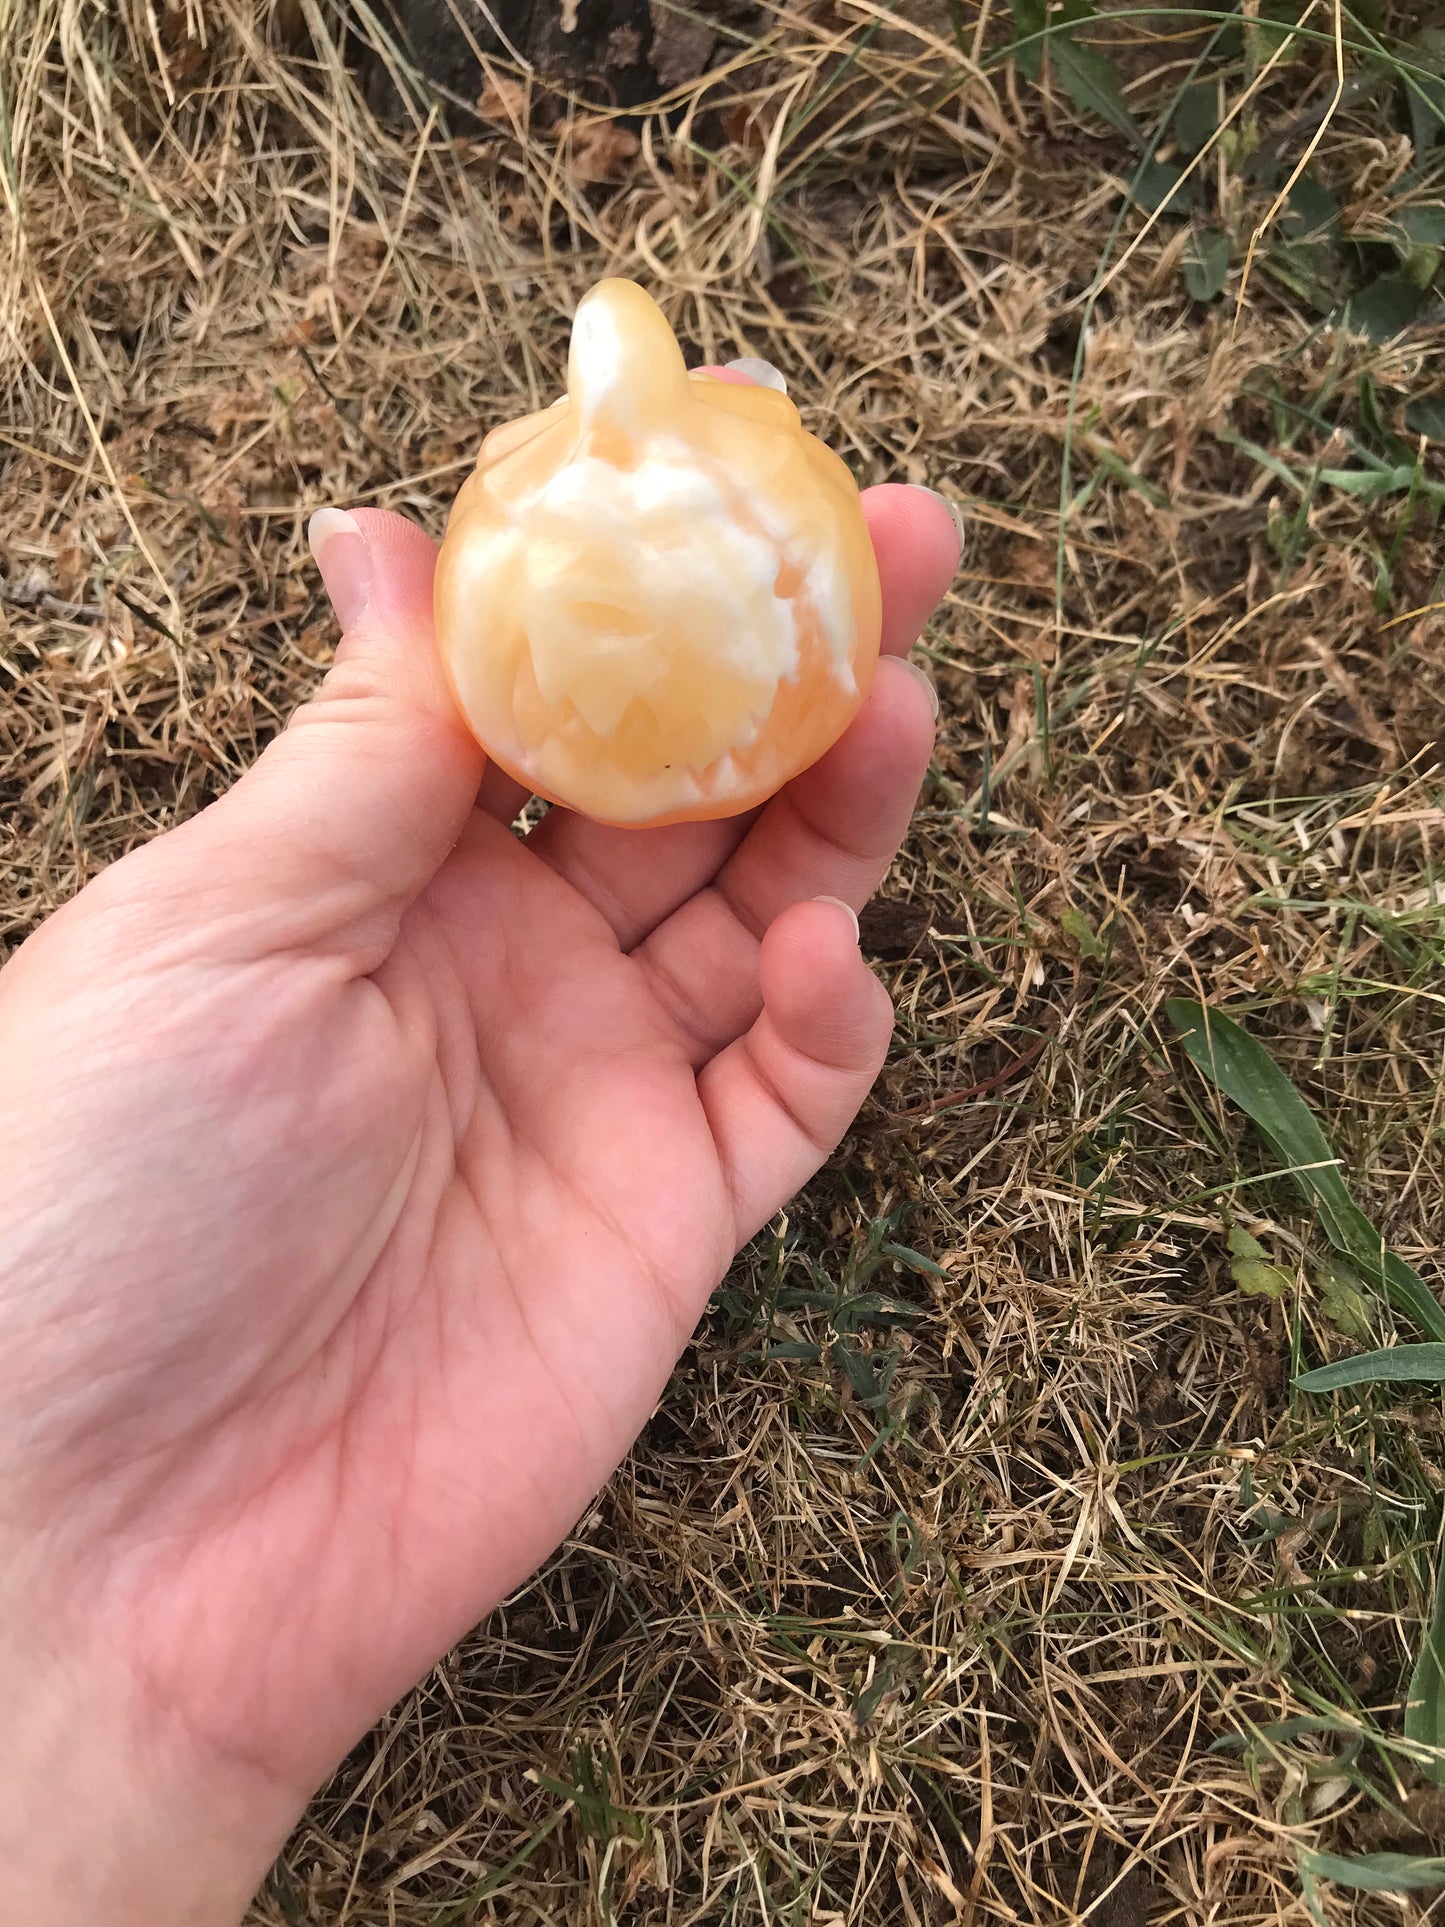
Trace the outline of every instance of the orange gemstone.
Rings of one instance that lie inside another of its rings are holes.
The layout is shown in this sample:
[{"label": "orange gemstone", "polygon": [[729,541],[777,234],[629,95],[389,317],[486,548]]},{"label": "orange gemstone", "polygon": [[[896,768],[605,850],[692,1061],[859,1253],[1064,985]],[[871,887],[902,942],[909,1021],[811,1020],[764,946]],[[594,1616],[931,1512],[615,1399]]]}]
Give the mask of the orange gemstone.
[{"label": "orange gemstone", "polygon": [[491,758],[537,794],[602,821],[631,827],[730,816],[755,807],[824,753],[858,713],[877,661],[880,629],[879,577],[856,486],[844,464],[803,427],[794,404],[773,389],[689,375],[666,318],[641,287],[615,278],[595,285],[578,306],[570,348],[567,395],[550,408],[492,431],[454,505],[439,560],[434,598],[439,649],[463,717]]}]

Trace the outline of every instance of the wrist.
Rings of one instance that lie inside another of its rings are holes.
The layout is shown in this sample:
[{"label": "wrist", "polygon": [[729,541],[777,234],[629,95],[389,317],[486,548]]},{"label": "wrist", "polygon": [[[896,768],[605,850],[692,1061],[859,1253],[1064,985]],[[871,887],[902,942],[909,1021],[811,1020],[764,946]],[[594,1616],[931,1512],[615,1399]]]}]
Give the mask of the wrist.
[{"label": "wrist", "polygon": [[33,1927],[236,1927],[303,1804],[245,1761],[221,1759],[187,1734],[181,1721],[154,1703],[108,1646],[103,1630],[92,1620],[77,1637],[62,1636],[60,1627],[85,1615],[65,1610],[43,1635],[26,1631],[8,1611],[0,1622],[0,1704],[5,1724],[5,1798],[0,1803],[0,1867],[4,1867],[7,1907]]}]

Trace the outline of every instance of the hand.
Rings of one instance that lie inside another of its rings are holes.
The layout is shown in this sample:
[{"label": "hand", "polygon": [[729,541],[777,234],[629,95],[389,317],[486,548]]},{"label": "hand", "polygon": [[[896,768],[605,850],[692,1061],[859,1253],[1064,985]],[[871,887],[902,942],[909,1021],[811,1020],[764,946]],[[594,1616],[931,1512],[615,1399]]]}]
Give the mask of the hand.
[{"label": "hand", "polygon": [[900,843],[933,741],[929,690],[901,657],[956,567],[959,539],[937,497],[890,487],[865,497],[885,588],[885,659],[864,712],[841,744],[752,820],[620,833],[555,810],[524,840],[509,830],[519,796],[484,766],[444,693],[429,633],[433,545],[398,516],[322,517],[318,550],[345,636],[319,694],[221,802],[108,870],[25,944],[0,976],[0,1675],[8,1721],[0,1851],[17,1920],[156,1926],[235,1919],[314,1788],[381,1712],[559,1543],[628,1450],[736,1250],[808,1179],[842,1136],[883,1062],[892,1012],[837,903],[864,904]]}]

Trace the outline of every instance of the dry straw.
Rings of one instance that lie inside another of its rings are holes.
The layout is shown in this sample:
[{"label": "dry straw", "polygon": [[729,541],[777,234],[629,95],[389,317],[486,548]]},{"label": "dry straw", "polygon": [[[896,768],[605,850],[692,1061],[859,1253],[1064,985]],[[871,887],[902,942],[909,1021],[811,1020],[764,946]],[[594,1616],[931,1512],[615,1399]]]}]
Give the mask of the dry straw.
[{"label": "dry straw", "polygon": [[[1195,994],[1244,1014],[1327,1118],[1358,1195],[1397,1250],[1438,1281],[1442,1196],[1441,553],[1420,516],[1319,486],[1306,506],[1240,442],[1328,468],[1331,427],[1367,365],[1384,388],[1419,388],[1430,340],[1379,351],[1322,330],[1256,262],[1240,309],[1191,305],[1178,278],[1183,230],[1163,219],[1131,251],[1077,336],[1132,165],[1119,140],[1007,67],[997,8],[825,4],[768,10],[761,44],[730,43],[706,89],[679,83],[668,116],[627,128],[504,62],[489,69],[481,132],[449,138],[444,103],[377,118],[377,70],[408,80],[372,9],[355,7],[350,50],[324,0],[13,0],[1,9],[4,402],[0,404],[0,936],[12,943],[105,864],[221,791],[316,683],[333,636],[301,530],[317,503],[387,502],[436,529],[484,428],[555,393],[571,304],[604,271],[647,281],[697,358],[766,355],[863,480],[925,480],[969,505],[968,557],[925,648],[943,693],[944,729],[913,837],[863,931],[900,1010],[896,1050],[858,1127],[822,1179],[739,1264],[634,1456],[547,1571],[408,1698],[316,1801],[253,1916],[256,1923],[861,1923],[1300,1920],[1298,1849],[1428,1851],[1445,1816],[1387,1747],[1422,1611],[1441,1486],[1438,1405],[1290,1401],[1291,1360],[1342,1351],[1317,1238],[1253,1141],[1174,1051],[1162,1000]],[[1404,165],[1368,108],[1341,106],[1314,157],[1360,220],[1386,217]],[[1184,76],[1200,37],[1131,12],[1114,36],[1140,114]],[[1265,128],[1335,81],[1328,43],[1261,86],[1248,109]],[[1227,1222],[1251,1230],[1292,1281],[1283,1301],[1241,1293],[1224,1249]],[[1326,1919],[1398,1922],[1398,1902],[1321,1887]],[[1252,217],[1211,161],[1242,254]],[[1060,473],[1072,402],[1071,503],[1060,529]]]}]

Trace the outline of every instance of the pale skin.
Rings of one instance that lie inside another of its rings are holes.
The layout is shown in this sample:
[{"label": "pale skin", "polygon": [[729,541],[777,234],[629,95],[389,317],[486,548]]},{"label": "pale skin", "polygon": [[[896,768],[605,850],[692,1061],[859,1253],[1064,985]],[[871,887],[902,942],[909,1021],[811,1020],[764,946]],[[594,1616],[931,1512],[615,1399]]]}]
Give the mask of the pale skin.
[{"label": "pale skin", "polygon": [[236,1922],[313,1790],[382,1712],[561,1542],[630,1447],[733,1255],[811,1176],[845,1133],[885,1058],[893,1014],[841,904],[862,907],[904,835],[934,737],[928,686],[901,660],[957,566],[958,536],[945,506],[922,490],[885,487],[864,498],[885,591],[885,655],[864,713],[830,754],[751,820],[639,832],[603,829],[558,810],[525,840],[507,828],[517,802],[458,723],[431,653],[432,542],[400,518],[370,511],[331,525],[318,554],[344,635],[323,688],[222,801],[103,872],[0,971],[0,1679],[7,1725],[0,1844],[8,1907],[30,1927],[204,1927]]}]

